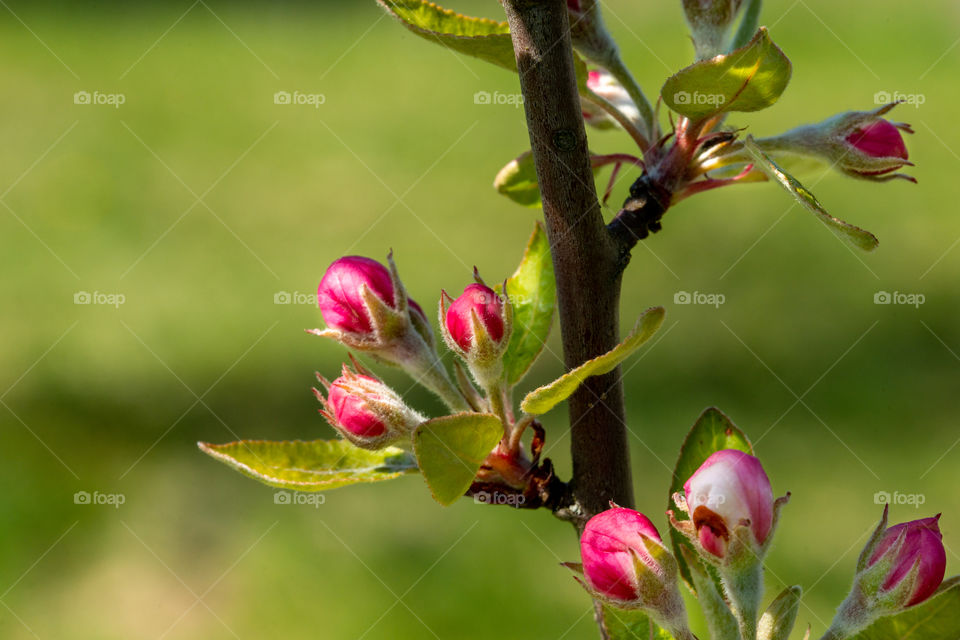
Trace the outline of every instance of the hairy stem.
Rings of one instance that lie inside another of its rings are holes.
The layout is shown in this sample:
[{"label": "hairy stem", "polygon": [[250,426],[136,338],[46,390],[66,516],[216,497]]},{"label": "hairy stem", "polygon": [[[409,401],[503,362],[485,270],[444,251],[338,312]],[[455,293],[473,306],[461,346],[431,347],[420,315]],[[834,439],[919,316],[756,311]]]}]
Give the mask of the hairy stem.
[{"label": "hairy stem", "polygon": [[[529,135],[542,197],[545,221],[557,280],[559,316],[566,367],[572,368],[615,347],[619,338],[618,316],[622,263],[617,246],[605,227],[593,180],[575,75],[565,0],[502,0],[510,26],[519,72]],[[569,400],[569,413],[572,432],[573,490],[583,520],[607,508],[611,500],[626,507],[634,505],[626,431],[622,382],[618,369],[606,375],[589,378]]]}]

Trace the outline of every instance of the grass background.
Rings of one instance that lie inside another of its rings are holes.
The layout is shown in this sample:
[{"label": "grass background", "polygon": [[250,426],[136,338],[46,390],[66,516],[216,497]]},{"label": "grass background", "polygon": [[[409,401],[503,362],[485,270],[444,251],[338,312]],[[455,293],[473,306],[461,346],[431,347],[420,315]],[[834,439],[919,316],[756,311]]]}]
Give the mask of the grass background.
[{"label": "grass background", "polygon": [[[334,376],[345,351],[302,333],[321,322],[312,304],[274,305],[279,290],[310,295],[328,263],[345,252],[382,257],[393,247],[408,289],[428,307],[442,287],[454,292],[468,282],[473,264],[494,281],[512,272],[536,215],[501,198],[489,186],[498,168],[528,146],[520,108],[473,104],[475,91],[518,93],[516,76],[435,47],[405,32],[370,3],[39,3],[11,2],[0,9],[0,141],[0,301],[0,488],[0,636],[13,639],[266,638],[593,638],[587,599],[557,563],[578,556],[572,532],[545,513],[519,513],[462,502],[445,510],[432,502],[419,477],[332,492],[321,507],[274,505],[272,493],[198,453],[195,441],[330,437],[309,391],[315,369]],[[869,185],[820,170],[804,177],[832,213],[876,232],[882,245],[874,255],[856,255],[771,185],[751,185],[695,197],[668,213],[664,231],[637,247],[624,287],[624,324],[655,303],[669,308],[661,339],[624,367],[638,504],[665,531],[666,490],[678,446],[702,408],[719,405],[754,439],[778,493],[794,492],[768,563],[769,598],[787,583],[806,588],[800,620],[821,633],[849,585],[856,554],[879,513],[876,491],[923,494],[923,507],[895,506],[891,517],[903,521],[942,511],[950,571],[960,564],[957,391],[960,369],[957,143],[960,8],[950,0],[931,0],[912,10],[892,0],[863,3],[768,1],[763,20],[795,64],[791,86],[773,109],[733,120],[761,136],[847,109],[871,109],[876,91],[922,94],[926,102],[893,112],[918,130],[909,142],[919,184]],[[606,16],[636,74],[650,93],[692,58],[679,3],[611,2]],[[560,410],[546,419],[551,457],[569,474],[565,414]],[[556,335],[526,384],[544,383],[562,372]],[[82,90],[126,95],[121,107],[74,105],[72,94]],[[672,304],[678,290],[724,294],[720,308]],[[121,508],[74,505],[76,491],[124,494]],[[394,372],[383,372],[414,404],[435,415],[437,404]],[[922,307],[874,305],[879,290],[924,294]],[[324,94],[321,107],[274,105],[274,91]],[[123,294],[123,306],[73,304],[77,291]],[[590,133],[597,151],[629,151],[625,134]],[[497,3],[461,0],[450,6],[478,15],[498,16]],[[621,200],[633,175],[628,171],[611,202]]]}]

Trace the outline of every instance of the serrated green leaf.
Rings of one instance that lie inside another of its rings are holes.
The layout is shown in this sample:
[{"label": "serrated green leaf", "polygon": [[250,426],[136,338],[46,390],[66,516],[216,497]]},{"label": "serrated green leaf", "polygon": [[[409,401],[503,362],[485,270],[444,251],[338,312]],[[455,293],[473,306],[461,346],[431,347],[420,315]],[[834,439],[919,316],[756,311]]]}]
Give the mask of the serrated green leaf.
[{"label": "serrated green leaf", "polygon": [[826,211],[813,194],[791,175],[784,170],[759,148],[752,136],[748,136],[744,141],[745,147],[755,161],[756,167],[762,171],[772,180],[778,183],[806,209],[815,215],[833,231],[850,244],[855,247],[868,252],[874,250],[879,243],[876,237],[870,232],[832,216]]},{"label": "serrated green leaf", "polygon": [[615,640],[673,640],[673,636],[655,623],[640,609],[625,610],[612,607],[608,605],[603,605],[603,623],[607,633],[605,637]]},{"label": "serrated green leaf", "polygon": [[541,208],[542,204],[532,151],[527,151],[511,161],[500,170],[494,180],[494,187],[501,194],[521,205],[532,208]]},{"label": "serrated green leaf", "polygon": [[702,120],[723,112],[750,112],[762,110],[774,104],[786,88],[792,73],[791,63],[781,50],[772,42],[766,29],[761,27],[751,41],[744,46],[727,54],[698,62],[682,70],[667,80],[661,91],[664,102],[674,111],[695,121]]},{"label": "serrated green leaf", "polygon": [[321,491],[357,483],[364,483],[388,480],[417,471],[417,465],[412,455],[404,450],[392,447],[377,451],[370,451],[358,448],[344,440],[279,441],[246,440],[217,445],[202,442],[197,444],[203,452],[248,476],[270,486],[301,491]]},{"label": "serrated green leaf", "polygon": [[421,424],[414,433],[414,448],[419,466],[434,498],[442,505],[448,506],[464,495],[472,483],[482,463],[503,436],[503,426],[498,417],[488,414],[462,413],[433,419]]},{"label": "serrated green leaf", "polygon": [[[549,243],[542,224],[538,221],[529,240],[519,267],[507,281],[507,294],[513,310],[513,332],[503,359],[504,370],[508,385],[514,386],[522,379],[541,352],[551,329],[556,301],[556,287]],[[495,288],[501,293],[501,285]]]},{"label": "serrated green leaf", "polygon": [[600,375],[610,372],[648,340],[662,324],[665,312],[662,307],[653,307],[644,312],[627,338],[609,352],[586,362],[547,385],[530,392],[521,403],[521,407],[524,412],[534,415],[544,414],[574,393],[583,381],[592,376]]},{"label": "serrated green leaf", "polygon": [[[726,449],[735,449],[753,454],[752,446],[747,438],[721,410],[710,407],[701,414],[683,443],[672,478],[668,500],[668,509],[672,509],[677,520],[685,520],[689,517],[677,509],[672,499],[672,495],[677,492],[682,493],[684,484],[714,452]],[[682,545],[694,552],[692,545],[679,533],[671,527],[671,539],[681,574],[686,582],[694,588],[690,569],[680,549]]]},{"label": "serrated green leaf", "polygon": [[433,3],[422,0],[378,0],[376,1],[413,33],[454,51],[484,60],[509,70],[516,71],[516,63],[508,23],[488,19],[465,16],[454,11],[445,9]]},{"label": "serrated green leaf", "polygon": [[893,616],[882,618],[865,630],[854,636],[849,640],[957,640],[960,636],[960,576],[956,576],[944,582],[938,592],[928,600]]}]

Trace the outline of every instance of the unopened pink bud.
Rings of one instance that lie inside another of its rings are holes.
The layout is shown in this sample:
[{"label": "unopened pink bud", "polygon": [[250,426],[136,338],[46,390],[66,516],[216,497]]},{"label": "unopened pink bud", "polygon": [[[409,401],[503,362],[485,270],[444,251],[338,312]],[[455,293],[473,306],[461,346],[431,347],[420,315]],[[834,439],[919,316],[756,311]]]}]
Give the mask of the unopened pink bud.
[{"label": "unopened pink bud", "polygon": [[580,541],[584,575],[590,588],[608,598],[616,601],[631,602],[640,598],[638,577],[633,553],[655,572],[658,568],[658,563],[650,554],[644,542],[644,536],[660,543],[661,539],[655,527],[647,517],[636,511],[624,508],[614,508],[596,515],[587,522]]},{"label": "unopened pink bud", "polygon": [[868,562],[868,567],[877,563],[884,554],[897,542],[900,535],[905,532],[904,541],[882,586],[883,591],[891,591],[912,571],[915,564],[919,564],[915,587],[911,590],[902,606],[907,607],[920,603],[930,597],[940,585],[945,575],[946,556],[941,533],[938,526],[939,515],[936,516],[890,526],[883,534]]},{"label": "unopened pink bud", "polygon": [[908,151],[900,131],[896,126],[884,119],[880,119],[855,130],[846,136],[846,141],[859,151],[874,158],[895,157],[905,160],[909,158]]},{"label": "unopened pink bud", "polygon": [[408,406],[394,390],[373,376],[354,361],[357,372],[345,366],[342,375],[331,383],[318,375],[320,381],[327,391],[326,398],[319,389],[314,389],[314,393],[323,406],[321,413],[342,436],[358,447],[377,450],[409,439],[415,428],[426,419]]},{"label": "unopened pink bud", "polygon": [[389,270],[377,261],[362,256],[345,256],[332,263],[325,273],[318,287],[318,305],[325,322],[330,328],[346,332],[361,334],[370,333],[373,329],[370,314],[361,294],[364,285],[375,295],[392,308],[395,300],[394,288]]},{"label": "unopened pink bud", "polygon": [[817,156],[852,177],[877,181],[885,181],[898,178],[916,181],[911,177],[894,171],[910,165],[908,152],[902,133],[913,133],[911,127],[904,123],[891,122],[882,117],[898,104],[892,103],[871,111],[842,113],[816,124],[802,126],[775,137],[757,141],[759,145],[765,151]]},{"label": "unopened pink bud", "polygon": [[701,546],[716,557],[723,558],[735,528],[748,521],[757,545],[763,545],[772,530],[774,501],[770,482],[759,460],[755,457],[738,450],[729,449],[719,451],[710,456],[684,485],[686,505],[694,525]]},{"label": "unopened pink bud", "polygon": [[482,284],[474,283],[465,288],[463,294],[453,301],[446,313],[445,324],[450,337],[465,352],[470,352],[473,346],[473,315],[475,315],[493,342],[499,343],[504,335],[504,304],[494,290]]},{"label": "unopened pink bud", "polygon": [[358,379],[376,385],[381,383],[372,377],[361,375],[355,375],[353,380],[343,377],[338,378],[331,383],[327,401],[331,410],[331,414],[337,424],[353,435],[365,438],[375,438],[383,435],[387,427],[377,414],[369,407],[368,402],[381,399],[373,391],[363,395],[350,391],[351,383]]}]

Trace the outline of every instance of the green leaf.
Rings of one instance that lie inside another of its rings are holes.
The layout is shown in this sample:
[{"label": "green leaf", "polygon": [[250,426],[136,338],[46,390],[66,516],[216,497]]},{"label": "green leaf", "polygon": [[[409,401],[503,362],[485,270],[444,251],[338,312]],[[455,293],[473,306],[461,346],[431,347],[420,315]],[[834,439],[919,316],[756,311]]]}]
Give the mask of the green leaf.
[{"label": "green leaf", "polygon": [[[685,520],[689,517],[677,509],[672,499],[672,495],[677,492],[682,493],[684,484],[713,453],[726,449],[735,449],[753,454],[752,446],[747,438],[730,420],[726,415],[716,408],[709,408],[701,414],[683,443],[672,478],[668,500],[668,509],[672,509],[677,520]],[[693,588],[693,581],[689,567],[680,549],[682,545],[694,552],[692,545],[679,533],[671,527],[671,537],[681,574],[688,584]]]},{"label": "green leaf", "polygon": [[[550,332],[556,303],[556,287],[549,243],[542,224],[538,221],[530,238],[518,269],[507,281],[506,291],[513,310],[513,332],[503,360],[508,385],[514,386],[522,379],[541,352]],[[498,293],[502,287],[497,286]]]},{"label": "green leaf", "polygon": [[472,483],[481,465],[503,436],[503,426],[498,417],[488,414],[462,413],[433,419],[421,424],[414,433],[414,448],[419,466],[434,498],[442,505],[449,506],[464,494]]},{"label": "green leaf", "polygon": [[956,576],[945,581],[936,594],[926,601],[893,616],[882,618],[860,633],[852,637],[851,640],[957,640],[960,636],[960,576]]},{"label": "green leaf", "polygon": [[727,54],[698,62],[682,70],[667,80],[661,91],[664,102],[674,111],[695,121],[703,120],[722,112],[750,112],[762,110],[774,104],[786,88],[791,76],[792,68],[790,61],[772,41],[765,28],[760,28],[748,44]]},{"label": "green leaf", "polygon": [[627,338],[613,349],[605,354],[586,362],[562,376],[550,384],[530,392],[521,403],[521,407],[524,412],[535,415],[546,413],[574,393],[583,381],[592,376],[600,375],[610,372],[648,340],[662,324],[665,311],[662,307],[653,307],[644,312]]},{"label": "green leaf", "polygon": [[407,451],[393,447],[377,451],[369,451],[355,447],[346,440],[282,441],[246,440],[218,445],[199,442],[198,446],[203,452],[248,476],[270,486],[301,491],[318,491],[332,489],[352,484],[388,480],[417,471],[416,462]]},{"label": "green leaf", "polygon": [[625,610],[612,607],[608,605],[603,605],[603,623],[607,633],[606,637],[612,640],[673,640],[673,636],[655,623],[640,609]]},{"label": "green leaf", "polygon": [[879,243],[876,237],[871,233],[832,216],[825,210],[813,194],[791,175],[784,170],[759,148],[753,137],[748,135],[744,142],[745,147],[755,161],[756,166],[772,180],[778,183],[799,202],[802,206],[815,215],[835,233],[850,244],[855,247],[868,252],[874,250]]},{"label": "green leaf", "polygon": [[542,208],[542,202],[532,152],[528,150],[510,162],[499,171],[494,181],[494,186],[499,193],[521,205],[532,208]]},{"label": "green leaf", "polygon": [[465,16],[424,0],[377,0],[379,4],[411,31],[423,38],[437,43],[451,50],[484,60],[509,70],[516,71],[516,63],[508,23],[488,19]]},{"label": "green leaf", "polygon": [[[424,0],[376,0],[379,4],[413,33],[425,39],[436,43],[450,50],[481,59],[511,71],[517,71],[516,60],[508,23],[482,18],[466,16]],[[586,64],[578,54],[574,51],[574,61],[579,91],[583,94],[590,90],[586,87],[587,71]]]}]

